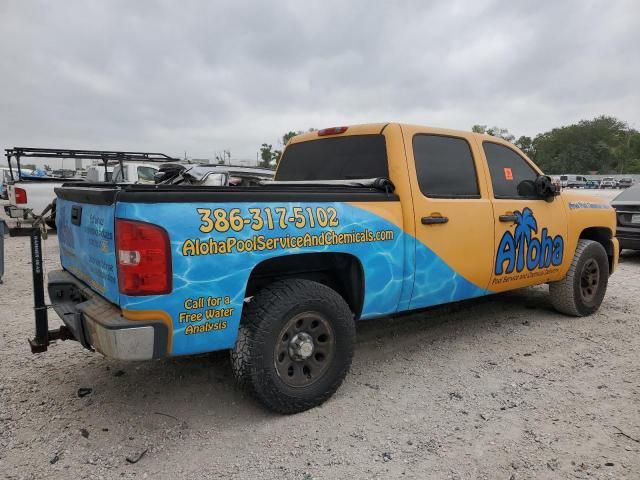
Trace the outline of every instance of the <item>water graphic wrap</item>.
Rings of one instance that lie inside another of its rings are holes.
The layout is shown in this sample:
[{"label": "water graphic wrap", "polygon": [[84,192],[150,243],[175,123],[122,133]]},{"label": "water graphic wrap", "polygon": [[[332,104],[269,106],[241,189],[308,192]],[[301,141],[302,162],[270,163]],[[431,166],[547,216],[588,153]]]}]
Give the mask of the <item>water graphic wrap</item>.
[{"label": "water graphic wrap", "polygon": [[[99,278],[104,295],[126,311],[164,311],[172,318],[172,356],[230,348],[235,343],[249,275],[258,264],[268,259],[285,255],[325,252],[345,253],[355,256],[362,265],[365,286],[362,319],[474,297],[490,293],[463,278],[427,247],[389,221],[367,210],[347,203],[272,202],[220,204],[208,205],[200,202],[163,204],[121,203],[116,204],[115,217],[152,223],[166,228],[171,240],[173,287],[172,294],[140,297],[118,294],[117,279],[97,270],[102,266],[108,270],[116,268],[113,242],[96,251],[92,246],[76,265],[67,257],[63,264],[80,272],[87,283]],[[60,225],[61,246],[67,243],[66,237],[85,248],[89,241],[82,235],[67,233],[79,228],[64,221]],[[83,210],[101,218],[104,224],[111,218],[110,232],[113,232],[113,207],[83,205]],[[393,218],[401,218],[400,202],[385,202]],[[68,219],[68,203],[61,202],[62,217]],[[108,258],[111,264],[107,265],[95,260]]]}]

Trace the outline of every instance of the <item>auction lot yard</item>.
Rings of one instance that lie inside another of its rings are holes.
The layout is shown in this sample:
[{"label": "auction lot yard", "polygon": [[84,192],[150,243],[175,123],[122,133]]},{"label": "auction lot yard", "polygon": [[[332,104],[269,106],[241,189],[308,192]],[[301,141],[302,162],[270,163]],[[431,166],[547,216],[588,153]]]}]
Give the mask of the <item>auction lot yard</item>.
[{"label": "auction lot yard", "polygon": [[[624,252],[617,272],[611,277],[607,295],[599,313],[587,318],[568,318],[552,310],[545,286],[530,288],[399,318],[360,322],[353,368],[336,395],[323,406],[295,416],[281,416],[267,412],[235,386],[225,353],[141,363],[117,362],[83,350],[76,342],[57,343],[45,354],[31,355],[26,340],[33,332],[29,238],[5,238],[5,277],[0,289],[0,476],[8,479],[71,478],[273,478],[296,479],[374,478],[497,479],[560,478],[640,478],[640,252]],[[45,243],[46,269],[58,268],[58,240],[53,233]],[[91,388],[91,393],[79,398],[80,388]],[[50,313],[52,327],[59,324],[56,314]]]}]

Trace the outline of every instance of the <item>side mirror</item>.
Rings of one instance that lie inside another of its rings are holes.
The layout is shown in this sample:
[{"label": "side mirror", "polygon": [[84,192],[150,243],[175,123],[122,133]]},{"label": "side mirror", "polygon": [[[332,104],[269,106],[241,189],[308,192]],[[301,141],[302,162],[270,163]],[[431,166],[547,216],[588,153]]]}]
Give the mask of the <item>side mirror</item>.
[{"label": "side mirror", "polygon": [[550,201],[556,196],[560,194],[561,189],[560,185],[552,180],[549,176],[545,175],[541,175],[536,178],[535,183],[535,189],[536,193],[539,197],[544,199]]}]

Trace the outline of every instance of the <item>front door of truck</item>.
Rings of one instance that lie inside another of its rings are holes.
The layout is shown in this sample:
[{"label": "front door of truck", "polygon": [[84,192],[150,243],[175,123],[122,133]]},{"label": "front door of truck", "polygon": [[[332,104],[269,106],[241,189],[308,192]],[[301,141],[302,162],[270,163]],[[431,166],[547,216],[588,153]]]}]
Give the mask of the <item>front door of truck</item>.
[{"label": "front door of truck", "polygon": [[534,182],[540,173],[536,167],[508,144],[497,141],[484,140],[480,146],[484,154],[489,173],[494,207],[495,240],[496,250],[490,289],[494,291],[503,291],[559,279],[562,263],[566,254],[565,245],[567,230],[566,211],[557,199],[548,202],[535,194]]},{"label": "front door of truck", "polygon": [[484,171],[479,161],[480,156],[472,135],[457,134],[423,129],[419,127],[403,127],[414,205],[416,236],[415,278],[410,308],[414,309],[484,295],[491,278],[494,247],[494,231],[492,206],[487,187],[482,175]]}]

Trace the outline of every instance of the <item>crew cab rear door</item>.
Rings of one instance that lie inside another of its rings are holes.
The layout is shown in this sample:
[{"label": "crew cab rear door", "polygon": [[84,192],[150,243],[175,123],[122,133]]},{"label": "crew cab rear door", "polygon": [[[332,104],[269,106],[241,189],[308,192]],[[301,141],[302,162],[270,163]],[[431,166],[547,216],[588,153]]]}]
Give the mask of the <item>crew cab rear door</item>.
[{"label": "crew cab rear door", "polygon": [[534,182],[541,173],[535,165],[523,156],[512,145],[498,140],[479,140],[485,158],[490,180],[490,188],[494,205],[494,214],[496,254],[493,263],[493,272],[490,289],[494,291],[504,291],[559,279],[565,253],[564,246],[567,231],[566,211],[558,198],[549,201],[541,198],[535,194]]},{"label": "crew cab rear door", "polygon": [[413,196],[416,236],[415,280],[409,308],[413,309],[470,298],[485,294],[491,277],[494,247],[493,210],[483,175],[476,144],[471,135],[411,126],[402,126]]}]

